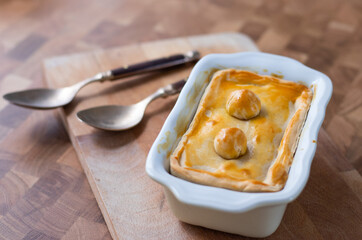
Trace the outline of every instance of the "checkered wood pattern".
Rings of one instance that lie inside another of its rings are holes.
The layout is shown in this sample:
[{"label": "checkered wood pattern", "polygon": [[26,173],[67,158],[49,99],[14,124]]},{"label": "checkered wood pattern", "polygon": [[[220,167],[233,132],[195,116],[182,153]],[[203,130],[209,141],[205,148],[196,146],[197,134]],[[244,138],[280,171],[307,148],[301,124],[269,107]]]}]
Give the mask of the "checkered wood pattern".
[{"label": "checkered wood pattern", "polygon": [[[361,178],[362,168],[362,2],[357,0],[324,0],[314,1],[280,0],[266,1],[230,0],[170,1],[153,0],[133,1],[104,0],[50,1],[5,0],[0,2],[0,95],[11,91],[42,86],[42,60],[48,57],[173,37],[209,33],[230,31],[248,34],[262,51],[290,56],[330,76],[334,85],[334,91],[320,135],[315,159],[311,169],[311,176],[305,190],[297,200],[289,205],[281,226],[269,239],[358,239],[362,234],[362,182]],[[54,111],[34,111],[11,105],[0,99],[0,239],[107,239],[111,238],[99,209],[61,121]],[[218,232],[180,223],[185,230],[192,232],[196,239],[242,239],[242,237]]]}]

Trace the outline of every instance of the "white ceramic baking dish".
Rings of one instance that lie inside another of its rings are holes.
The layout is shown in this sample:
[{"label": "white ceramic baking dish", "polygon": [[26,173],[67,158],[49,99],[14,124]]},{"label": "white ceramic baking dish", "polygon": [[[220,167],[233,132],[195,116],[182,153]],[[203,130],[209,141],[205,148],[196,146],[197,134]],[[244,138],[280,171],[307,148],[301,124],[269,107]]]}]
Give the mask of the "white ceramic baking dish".
[{"label": "white ceramic baking dish", "polygon": [[[203,57],[195,66],[174,107],[154,143],[147,158],[146,171],[152,179],[164,186],[166,196],[170,207],[177,218],[184,222],[209,228],[252,237],[265,237],[271,234],[276,230],[280,223],[288,203],[294,200],[302,191],[308,179],[311,165],[316,149],[316,142],[319,130],[324,118],[326,108],[332,93],[332,84],[329,78],[325,75],[304,65],[298,61],[285,57],[257,52],[245,52],[232,54],[213,54]],[[277,74],[287,80],[303,83],[314,91],[314,96],[299,142],[289,174],[287,182],[283,190],[271,193],[254,193],[240,192],[192,183],[169,174],[169,157],[192,119],[204,90],[212,73],[217,69],[225,69],[227,68],[243,69],[256,72],[262,75],[268,75]]]}]

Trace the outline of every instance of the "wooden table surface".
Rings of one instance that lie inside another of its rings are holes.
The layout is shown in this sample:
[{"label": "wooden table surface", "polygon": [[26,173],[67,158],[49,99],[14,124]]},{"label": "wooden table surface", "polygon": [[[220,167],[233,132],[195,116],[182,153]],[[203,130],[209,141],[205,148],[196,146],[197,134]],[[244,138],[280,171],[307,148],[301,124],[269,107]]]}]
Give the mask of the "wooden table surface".
[{"label": "wooden table surface", "polygon": [[[2,0],[0,4],[0,95],[12,91],[43,86],[42,60],[54,56],[120,46],[135,43],[182,36],[230,31],[248,34],[256,43],[261,51],[285,55],[296,59],[330,76],[334,85],[334,91],[320,134],[324,138],[319,143],[311,171],[311,176],[306,188],[318,194],[318,197],[303,192],[299,198],[288,206],[282,225],[274,235],[281,239],[300,239],[304,236],[293,234],[293,227],[299,226],[309,232],[315,232],[315,239],[359,239],[362,235],[362,85],[362,2],[357,0],[316,0],[296,1],[278,0],[268,1],[256,0],[252,1],[242,0],[161,1],[153,0],[135,1],[103,0],[70,0],[54,1]],[[34,111],[12,105],[0,99],[0,239],[112,239],[68,137],[56,111]],[[302,209],[305,215],[295,217],[291,214],[295,208]],[[328,199],[328,205],[319,205],[319,198]],[[228,239],[244,239],[240,236],[228,235]],[[198,239],[207,237],[200,234],[193,228]]]}]

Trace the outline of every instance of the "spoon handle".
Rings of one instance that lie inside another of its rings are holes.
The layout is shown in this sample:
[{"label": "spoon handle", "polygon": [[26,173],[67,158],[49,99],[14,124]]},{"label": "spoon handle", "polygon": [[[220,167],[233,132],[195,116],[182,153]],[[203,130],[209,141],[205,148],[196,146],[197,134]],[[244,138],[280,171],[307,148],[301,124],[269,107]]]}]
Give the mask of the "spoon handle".
[{"label": "spoon handle", "polygon": [[162,97],[166,97],[172,95],[173,95],[180,92],[185,84],[186,83],[186,79],[185,81],[184,79],[179,81],[168,85],[163,88],[165,95]]},{"label": "spoon handle", "polygon": [[197,51],[190,51],[184,54],[178,54],[156,59],[135,64],[114,69],[104,72],[103,75],[105,79],[103,80],[114,80],[143,73],[146,73],[163,69],[175,66],[180,65],[198,60],[200,57],[200,53]]},{"label": "spoon handle", "polygon": [[156,99],[159,98],[165,98],[168,96],[170,96],[179,93],[182,89],[186,82],[184,79],[179,81],[168,85],[164,87],[160,88],[155,92],[140,102],[138,103],[144,104],[145,107],[151,102]]}]

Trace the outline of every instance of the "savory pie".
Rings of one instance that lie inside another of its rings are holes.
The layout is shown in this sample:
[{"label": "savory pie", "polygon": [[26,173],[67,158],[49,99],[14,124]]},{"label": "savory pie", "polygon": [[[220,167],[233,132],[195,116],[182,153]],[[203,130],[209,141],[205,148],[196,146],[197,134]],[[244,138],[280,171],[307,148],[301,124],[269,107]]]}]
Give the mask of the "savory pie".
[{"label": "savory pie", "polygon": [[247,71],[227,69],[215,73],[212,78],[202,97],[194,117],[188,129],[184,134],[170,158],[171,173],[176,176],[192,182],[240,191],[258,192],[265,191],[279,191],[284,187],[297,145],[298,141],[313,95],[309,88],[301,84],[269,76],[263,76]]}]

